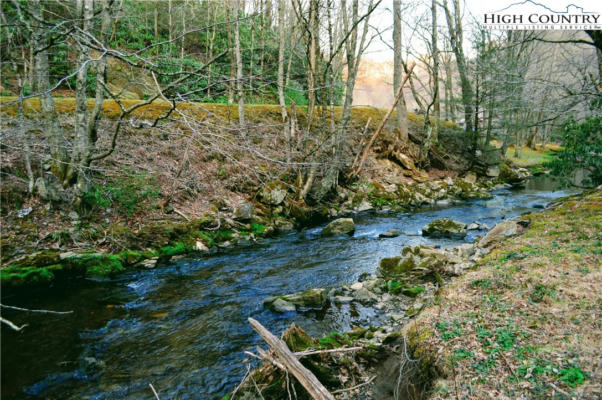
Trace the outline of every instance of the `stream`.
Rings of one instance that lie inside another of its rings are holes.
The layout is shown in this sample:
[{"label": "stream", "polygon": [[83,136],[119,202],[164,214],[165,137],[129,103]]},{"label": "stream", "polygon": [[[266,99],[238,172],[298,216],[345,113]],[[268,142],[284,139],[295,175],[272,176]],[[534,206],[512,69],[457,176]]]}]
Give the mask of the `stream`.
[{"label": "stream", "polygon": [[[149,384],[153,384],[162,399],[208,399],[219,398],[234,388],[246,371],[243,350],[253,350],[261,341],[246,322],[252,316],[275,334],[280,334],[293,321],[313,336],[321,336],[332,331],[347,331],[353,326],[378,325],[379,316],[376,310],[353,304],[330,306],[325,310],[299,313],[276,314],[263,308],[262,301],[265,297],[295,292],[316,287],[332,287],[355,281],[363,272],[374,273],[381,258],[398,255],[404,246],[422,244],[450,247],[473,239],[486,231],[470,231],[464,240],[430,239],[420,236],[421,228],[433,219],[447,217],[467,223],[478,221],[491,227],[501,220],[540,208],[553,200],[571,192],[556,189],[556,184],[545,175],[528,181],[524,189],[494,191],[494,199],[427,207],[413,213],[369,212],[354,215],[356,231],[353,237],[320,238],[321,226],[287,234],[251,245],[238,247],[204,258],[182,260],[151,270],[133,270],[110,281],[75,281],[47,291],[38,291],[3,299],[3,303],[32,309],[73,310],[73,315],[26,314],[6,311],[3,315],[19,324],[29,324],[20,334],[2,326],[1,395],[3,399],[153,399]],[[404,233],[396,238],[380,239],[378,234],[394,228]]]}]

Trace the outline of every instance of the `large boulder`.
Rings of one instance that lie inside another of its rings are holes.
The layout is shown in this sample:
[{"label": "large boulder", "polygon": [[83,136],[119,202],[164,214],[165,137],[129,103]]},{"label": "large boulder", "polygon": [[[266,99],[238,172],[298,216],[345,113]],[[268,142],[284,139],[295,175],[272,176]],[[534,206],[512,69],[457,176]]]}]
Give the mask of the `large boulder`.
[{"label": "large boulder", "polygon": [[266,184],[263,188],[259,194],[260,198],[263,203],[275,206],[279,205],[283,202],[287,195],[288,188],[284,183],[280,181],[275,180]]},{"label": "large boulder", "polygon": [[335,220],[330,223],[322,230],[321,235],[324,236],[328,236],[339,235],[343,234],[352,235],[355,231],[355,226],[354,222],[352,218],[340,218]]},{"label": "large boulder", "polygon": [[440,237],[449,238],[460,239],[465,237],[467,233],[467,225],[461,222],[455,221],[448,218],[441,218],[443,219],[438,219],[431,222],[429,224],[422,228],[422,235],[430,237]]},{"label": "large boulder", "polygon": [[526,176],[524,173],[519,173],[519,171],[512,168],[508,163],[503,163],[500,168],[499,179],[500,181],[514,185],[521,184],[524,180]]}]

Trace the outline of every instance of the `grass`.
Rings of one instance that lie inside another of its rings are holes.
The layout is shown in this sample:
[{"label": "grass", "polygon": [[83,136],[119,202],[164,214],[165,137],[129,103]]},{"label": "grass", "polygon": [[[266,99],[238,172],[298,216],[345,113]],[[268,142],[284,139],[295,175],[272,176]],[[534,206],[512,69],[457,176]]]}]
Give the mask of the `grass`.
[{"label": "grass", "polygon": [[549,148],[542,149],[540,148],[536,150],[531,149],[525,146],[519,148],[518,153],[518,157],[515,156],[514,146],[510,146],[506,153],[506,157],[519,167],[528,168],[539,166],[551,161],[554,157],[554,152],[547,149]]},{"label": "grass", "polygon": [[525,234],[501,243],[479,263],[478,267],[453,281],[440,292],[437,303],[420,313],[413,324],[405,328],[409,341],[415,348],[414,354],[441,372],[435,388],[438,398],[561,398],[566,393],[575,398],[597,398],[602,372],[597,366],[602,362],[602,356],[599,351],[599,307],[602,290],[599,283],[602,279],[602,257],[600,250],[600,227],[602,223],[602,190],[566,199],[557,208],[529,216],[531,225]]},{"label": "grass", "polygon": [[[528,168],[533,168],[541,166],[546,163],[552,161],[555,153],[561,150],[561,146],[554,144],[547,144],[544,146],[538,145],[536,150],[523,146],[519,147],[517,157],[515,157],[515,146],[511,144],[508,148],[505,157],[510,160],[519,167]],[[499,149],[502,145],[502,143],[494,139],[491,144]]]}]

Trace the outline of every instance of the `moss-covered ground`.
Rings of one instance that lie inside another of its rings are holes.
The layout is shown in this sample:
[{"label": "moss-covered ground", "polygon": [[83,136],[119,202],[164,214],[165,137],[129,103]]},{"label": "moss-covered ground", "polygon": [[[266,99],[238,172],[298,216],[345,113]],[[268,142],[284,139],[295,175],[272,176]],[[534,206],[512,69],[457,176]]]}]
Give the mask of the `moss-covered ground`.
[{"label": "moss-covered ground", "polygon": [[440,378],[436,383],[432,398],[476,399],[487,398],[552,398],[557,399],[580,398],[600,398],[602,350],[600,346],[602,283],[602,190],[566,199],[558,206],[546,212],[529,216],[532,224],[524,235],[510,239],[500,244],[472,271],[454,280],[440,292],[435,305],[423,311],[412,324],[406,327],[406,333],[415,349],[415,355],[437,372]]}]

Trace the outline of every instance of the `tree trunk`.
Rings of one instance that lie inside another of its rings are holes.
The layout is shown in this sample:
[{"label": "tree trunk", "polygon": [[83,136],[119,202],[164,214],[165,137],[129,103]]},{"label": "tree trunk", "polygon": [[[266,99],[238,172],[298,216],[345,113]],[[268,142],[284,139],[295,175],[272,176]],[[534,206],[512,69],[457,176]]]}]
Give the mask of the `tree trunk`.
[{"label": "tree trunk", "polygon": [[469,77],[468,68],[463,49],[463,33],[461,19],[461,14],[459,0],[453,0],[454,8],[454,14],[453,17],[447,5],[447,1],[444,0],[443,5],[447,21],[452,49],[455,55],[460,79],[462,95],[462,101],[464,109],[465,123],[467,132],[472,132],[474,127],[473,124],[473,89]]},{"label": "tree trunk", "polygon": [[[402,37],[401,14],[401,0],[393,0],[393,31],[394,53],[394,65],[393,88],[394,93],[397,93],[402,79],[403,70],[402,55]],[[407,110],[405,100],[402,94],[402,97],[397,105],[397,123],[400,135],[400,140],[404,143],[408,141],[408,123]]]},{"label": "tree trunk", "polygon": [[33,32],[34,64],[34,73],[36,85],[36,90],[39,94],[41,111],[41,119],[45,125],[45,129],[50,147],[50,151],[51,161],[50,162],[51,172],[62,182],[65,177],[69,160],[66,141],[58,122],[58,117],[54,102],[50,92],[50,88],[48,51],[49,43],[47,33],[44,26],[38,21],[43,20],[43,11],[39,0],[32,0],[28,3],[30,13],[34,17],[32,23]]},{"label": "tree trunk", "polygon": [[225,6],[227,11],[227,18],[229,22],[227,26],[227,44],[229,52],[230,64],[230,80],[228,84],[228,104],[232,104],[234,101],[234,87],[236,83],[236,70],[237,68],[236,57],[233,44],[232,43],[232,19],[234,18],[238,19],[238,15],[234,16],[232,10],[232,2],[228,1]]},{"label": "tree trunk", "polygon": [[433,115],[434,121],[431,143],[437,143],[438,139],[438,128],[440,116],[439,84],[439,57],[437,23],[437,0],[432,0],[431,8],[432,20],[432,47],[433,69],[432,73],[433,79]]},{"label": "tree trunk", "polygon": [[[88,187],[85,171],[85,167],[89,158],[89,154],[91,145],[88,130],[89,113],[87,101],[87,79],[90,55],[88,46],[81,40],[76,40],[77,58],[77,64],[78,70],[76,76],[75,125],[75,131],[74,146],[72,152],[71,161],[64,181],[62,186],[67,186],[75,181],[76,203],[86,192]],[[77,0],[76,5],[78,18],[82,20],[82,25],[81,27],[84,32],[89,32],[92,24],[93,12],[93,0]]]},{"label": "tree trunk", "polygon": [[287,124],[287,114],[284,90],[284,58],[285,36],[285,0],[278,0],[278,25],[279,41],[278,64],[278,73],[277,78],[279,102],[281,111],[282,122],[285,124],[286,156],[287,165],[291,163],[291,130],[289,124]]},{"label": "tree trunk", "polygon": [[235,0],[235,16],[236,20],[235,27],[235,42],[236,68],[237,93],[238,101],[239,125],[242,133],[244,134],[246,129],[245,114],[245,105],[243,83],[243,68],[240,43],[240,26],[239,22],[240,12],[240,0]]}]

